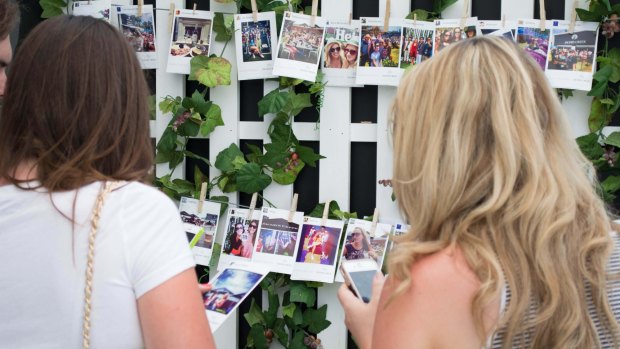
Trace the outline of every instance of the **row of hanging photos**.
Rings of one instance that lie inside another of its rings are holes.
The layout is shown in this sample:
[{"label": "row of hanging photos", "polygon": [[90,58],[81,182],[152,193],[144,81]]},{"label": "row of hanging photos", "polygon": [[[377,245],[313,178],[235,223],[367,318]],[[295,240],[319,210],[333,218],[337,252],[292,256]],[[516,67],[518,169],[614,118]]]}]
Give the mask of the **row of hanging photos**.
[{"label": "row of hanging photos", "polygon": [[[276,35],[275,12],[258,13],[255,1],[252,1],[252,14],[234,14],[237,69],[239,80],[267,78],[285,76],[314,81],[320,64],[327,86],[397,85],[404,72],[426,60],[449,44],[445,37],[455,40],[463,38],[465,31],[469,34],[502,35],[517,42],[544,69],[553,87],[590,90],[595,65],[598,23],[576,21],[575,0],[570,21],[545,20],[544,1],[540,1],[542,20],[496,21],[479,21],[475,18],[468,18],[469,0],[465,1],[462,18],[428,22],[390,18],[390,1],[386,1],[385,18],[362,18],[358,21],[347,20],[335,21],[317,17],[317,0],[313,0],[311,16],[286,11],[279,39]],[[213,12],[205,11],[177,9],[171,3],[168,27],[170,33],[167,72],[189,74],[191,57],[210,54]],[[151,5],[145,5],[139,0],[138,6],[112,6],[112,22],[118,26],[135,50],[144,69],[157,68],[157,63]],[[75,3],[74,13],[96,4],[95,9],[102,9],[109,0],[99,0],[91,2],[81,1]],[[547,22],[551,23],[551,29],[547,28]]]}]

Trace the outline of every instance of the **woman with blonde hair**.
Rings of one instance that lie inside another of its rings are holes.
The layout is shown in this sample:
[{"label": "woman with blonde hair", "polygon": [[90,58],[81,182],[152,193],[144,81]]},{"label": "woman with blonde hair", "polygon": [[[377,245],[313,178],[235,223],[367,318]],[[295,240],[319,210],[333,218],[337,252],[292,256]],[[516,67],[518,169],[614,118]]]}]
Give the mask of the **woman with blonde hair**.
[{"label": "woman with blonde hair", "polygon": [[409,233],[397,238],[398,246],[389,257],[389,275],[381,292],[382,278],[376,277],[372,302],[365,305],[343,287],[338,292],[346,314],[346,322],[361,348],[610,348],[619,346],[620,286],[617,276],[620,266],[620,240],[591,180],[591,166],[571,137],[561,105],[539,66],[513,43],[500,37],[476,37],[453,45],[406,75],[401,82],[393,108],[394,158],[394,189],[401,208],[411,226]]},{"label": "woman with blonde hair", "polygon": [[325,68],[346,68],[346,60],[341,45],[340,41],[331,41],[326,44],[324,50],[325,54],[324,65]]}]

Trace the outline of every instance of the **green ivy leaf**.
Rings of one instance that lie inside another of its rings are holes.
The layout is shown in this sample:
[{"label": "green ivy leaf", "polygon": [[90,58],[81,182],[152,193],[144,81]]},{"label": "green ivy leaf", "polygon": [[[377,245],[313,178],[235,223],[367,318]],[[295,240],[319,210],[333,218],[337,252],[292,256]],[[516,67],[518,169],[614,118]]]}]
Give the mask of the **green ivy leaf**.
[{"label": "green ivy leaf", "polygon": [[230,75],[232,66],[229,61],[221,57],[194,56],[190,62],[190,74],[187,80],[195,80],[204,85],[211,88],[220,85],[230,85],[231,81]]},{"label": "green ivy leaf", "polygon": [[178,128],[177,131],[179,135],[187,137],[194,137],[199,134],[197,133],[200,131],[200,127],[198,123],[192,118],[188,118]]},{"label": "green ivy leaf", "polygon": [[62,0],[40,0],[39,3],[43,11],[40,18],[49,18],[60,15],[64,14],[63,10],[68,6],[66,2]]},{"label": "green ivy leaf", "polygon": [[299,143],[295,135],[292,130],[292,128],[288,121],[289,121],[289,116],[283,113],[279,113],[272,121],[269,126],[268,133],[271,139],[272,143],[279,143],[289,145]]},{"label": "green ivy leaf", "polygon": [[595,85],[587,95],[590,96],[598,97],[602,97],[604,94],[608,86],[608,81],[600,81]]},{"label": "green ivy leaf", "polygon": [[601,182],[601,187],[604,191],[605,193],[610,194],[612,195],[612,201],[615,197],[614,193],[615,194],[619,189],[620,191],[620,176],[610,176]]},{"label": "green ivy leaf", "polygon": [[278,340],[284,347],[288,347],[288,334],[285,329],[285,323],[283,319],[279,318],[277,318],[274,324],[273,331],[275,336]]},{"label": "green ivy leaf", "polygon": [[332,323],[326,319],[327,304],[326,304],[317,309],[307,308],[303,315],[304,323],[308,324],[308,331],[314,333],[318,334],[329,326]]},{"label": "green ivy leaf", "polygon": [[[266,152],[263,157],[263,162],[270,167],[274,169],[284,166],[289,160],[290,155],[289,148],[289,144],[281,142],[282,143],[269,143],[264,145]],[[277,166],[279,162],[280,166]]]},{"label": "green ivy leaf", "polygon": [[296,86],[304,82],[304,80],[303,79],[299,79],[281,76],[278,80],[279,82],[279,89],[283,89]]},{"label": "green ivy leaf", "polygon": [[[201,190],[202,184],[208,182],[209,180],[208,176],[203,173],[198,166],[194,166],[194,188],[195,192],[199,195]],[[198,199],[198,196],[194,198]]]},{"label": "green ivy leaf", "polygon": [[267,175],[263,173],[261,168],[258,164],[254,163],[247,163],[242,166],[238,173],[237,178],[237,187],[239,191],[250,194],[261,191],[267,187],[271,183],[272,179]]},{"label": "green ivy leaf", "polygon": [[171,128],[166,128],[159,140],[156,147],[159,151],[169,152],[174,150],[176,149],[176,145],[177,135]]},{"label": "green ivy leaf", "polygon": [[608,12],[612,11],[612,8],[610,4],[609,0],[601,0],[602,4],[605,5],[606,8]]},{"label": "green ivy leaf", "polygon": [[238,191],[237,190],[237,181],[236,183],[237,173],[233,172],[226,175],[221,176],[217,184],[220,189],[225,193],[229,193]]},{"label": "green ivy leaf", "polygon": [[406,19],[414,19],[417,14],[417,20],[424,21],[428,20],[430,16],[430,14],[428,11],[421,9],[417,9],[413,11],[406,16]]},{"label": "green ivy leaf", "polygon": [[240,170],[247,162],[244,158],[243,156],[238,156],[234,159],[233,159],[232,163],[234,170]]},{"label": "green ivy leaf", "polygon": [[595,132],[599,130],[603,127],[608,123],[607,117],[604,105],[600,101],[598,98],[594,98],[592,102],[590,113],[588,120],[588,124],[591,132]]},{"label": "green ivy leaf", "polygon": [[210,160],[204,157],[187,150],[184,150],[183,153],[186,157],[192,158],[204,162],[206,165],[211,166]]},{"label": "green ivy leaf", "polygon": [[213,30],[216,34],[215,41],[223,42],[231,40],[233,36],[234,31],[233,24],[234,18],[232,14],[227,14],[216,12],[213,21]]},{"label": "green ivy leaf", "polygon": [[248,337],[252,339],[252,347],[256,349],[265,349],[269,348],[269,345],[264,334],[265,328],[260,324],[256,324],[251,327]]},{"label": "green ivy leaf", "polygon": [[259,147],[252,144],[247,144],[247,146],[250,151],[250,153],[246,155],[246,159],[250,162],[255,162],[261,164],[262,164],[263,153],[261,149]]},{"label": "green ivy leaf", "polygon": [[304,303],[309,307],[313,307],[315,303],[316,299],[316,295],[315,290],[306,286],[304,282],[300,281],[291,281],[290,286],[290,302],[300,302]]},{"label": "green ivy leaf", "polygon": [[220,209],[220,217],[222,217],[225,213],[226,212],[228,207],[229,197],[227,196],[211,196],[209,199],[213,201],[219,202],[221,206]]},{"label": "green ivy leaf", "polygon": [[251,304],[249,311],[243,315],[246,320],[250,326],[254,326],[256,324],[260,324],[265,325],[265,320],[263,316],[263,313],[259,306],[258,306],[253,298],[252,297]]},{"label": "green ivy leaf", "polygon": [[[195,90],[190,98],[185,98],[183,102],[183,107],[188,109],[192,107],[194,111],[199,113],[203,115],[207,114],[213,104],[214,103],[210,101],[206,101],[202,94],[196,90]],[[190,106],[186,106],[187,103]]]},{"label": "green ivy leaf", "polygon": [[443,12],[446,8],[457,2],[457,0],[439,0],[433,2],[434,8],[434,12],[439,13]]},{"label": "green ivy leaf", "polygon": [[601,146],[598,141],[599,137],[597,133],[593,132],[592,133],[579,137],[576,140],[577,143],[582,152],[588,159],[593,160],[599,159],[603,154],[603,150]]},{"label": "green ivy leaf", "polygon": [[593,79],[599,82],[607,82],[613,70],[612,66],[613,65],[610,64],[606,65],[600,69],[593,75]]},{"label": "green ivy leaf", "polygon": [[289,92],[281,92],[277,89],[270,92],[261,99],[258,103],[258,112],[259,116],[264,116],[265,114],[274,113],[280,112],[287,103],[289,98]]},{"label": "green ivy leaf", "polygon": [[293,116],[298,115],[304,108],[313,106],[310,97],[310,93],[305,93],[297,94],[291,91],[289,98],[283,110],[284,112],[288,113]]},{"label": "green ivy leaf", "polygon": [[324,284],[323,282],[311,281],[307,281],[305,282],[306,286],[313,288],[319,288],[324,286]]},{"label": "green ivy leaf", "polygon": [[613,132],[607,136],[603,141],[605,144],[610,145],[617,147],[620,147],[620,132]]},{"label": "green ivy leaf", "polygon": [[159,108],[164,114],[172,112],[173,114],[177,114],[175,112],[175,107],[177,107],[182,104],[181,103],[181,97],[178,97],[174,98],[169,96],[165,98],[164,99],[164,100],[159,103]]},{"label": "green ivy leaf", "polygon": [[597,22],[601,20],[600,16],[599,16],[594,13],[584,9],[578,8],[576,8],[577,15],[578,15],[580,20],[583,21],[590,21]]},{"label": "green ivy leaf", "polygon": [[298,175],[305,165],[304,161],[298,160],[297,166],[294,166],[292,170],[288,170],[286,166],[279,168],[273,170],[272,175],[274,181],[279,184],[284,185],[288,185],[294,183]]},{"label": "green ivy leaf", "polygon": [[235,158],[239,156],[243,157],[243,154],[239,148],[234,142],[229,147],[223,150],[217,155],[215,163],[215,167],[224,173],[228,173],[234,171],[234,167],[232,163]]},{"label": "green ivy leaf", "polygon": [[264,312],[264,316],[267,328],[273,328],[277,317],[277,313],[280,306],[279,301],[279,296],[275,293],[268,293],[269,304],[268,311]]},{"label": "green ivy leaf", "polygon": [[180,151],[175,151],[171,153],[171,157],[169,163],[169,169],[171,169],[171,170],[177,167],[184,159],[184,154]]},{"label": "green ivy leaf", "polygon": [[289,349],[308,349],[308,346],[305,345],[304,342],[305,335],[303,331],[296,331],[293,335],[291,339]]},{"label": "green ivy leaf", "polygon": [[215,104],[211,104],[208,110],[205,115],[207,119],[203,121],[200,126],[200,132],[202,136],[208,136],[214,131],[217,126],[223,126],[224,124],[221,114],[221,108]]},{"label": "green ivy leaf", "polygon": [[315,153],[313,149],[312,148],[300,145],[295,146],[295,150],[301,160],[306,163],[311,167],[316,167],[316,161],[325,158],[325,157],[319,154]]},{"label": "green ivy leaf", "polygon": [[295,304],[294,303],[290,303],[287,305],[282,307],[282,312],[283,316],[287,316],[291,318],[293,318],[294,313],[296,308],[297,308]]}]

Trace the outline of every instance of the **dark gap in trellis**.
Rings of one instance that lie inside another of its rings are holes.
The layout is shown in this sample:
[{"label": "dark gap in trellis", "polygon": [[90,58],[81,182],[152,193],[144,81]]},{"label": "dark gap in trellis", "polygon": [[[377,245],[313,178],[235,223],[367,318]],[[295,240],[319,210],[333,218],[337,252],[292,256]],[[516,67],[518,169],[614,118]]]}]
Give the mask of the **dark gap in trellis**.
[{"label": "dark gap in trellis", "polygon": [[18,3],[20,8],[21,14],[19,25],[19,41],[23,40],[33,28],[44,20],[40,16],[43,11],[40,5],[38,0],[22,0]]},{"label": "dark gap in trellis", "polygon": [[[294,182],[293,187],[294,192],[299,194],[298,205],[298,211],[302,211],[306,214],[310,213],[318,203],[319,197],[319,171],[320,161],[316,161],[317,167],[311,167],[306,165],[299,175],[296,181]],[[312,148],[316,153],[320,153],[320,142],[316,141],[300,141],[301,145]]]},{"label": "dark gap in trellis", "polygon": [[[149,94],[151,95],[155,95],[156,93],[156,70],[154,69],[144,69],[143,72],[149,90]],[[156,103],[157,104],[157,100]]]},{"label": "dark gap in trellis", "polygon": [[[151,147],[153,155],[154,156],[155,156],[156,150],[156,138],[152,137],[151,136],[150,141]],[[155,173],[156,173],[156,165],[157,164],[153,163],[152,170],[152,174],[153,175],[149,176],[148,181],[149,181],[153,178]]]},{"label": "dark gap in trellis", "polygon": [[357,212],[358,217],[369,216],[373,214],[376,202],[376,188],[377,184],[376,173],[376,168],[377,146],[376,142],[351,142],[350,175],[350,212]]},{"label": "dark gap in trellis", "polygon": [[263,97],[264,89],[264,81],[260,78],[255,80],[245,80],[239,82],[240,117],[240,121],[263,121],[263,118],[258,116],[258,101]]},{"label": "dark gap in trellis", "polygon": [[373,85],[367,85],[363,87],[357,87],[351,88],[351,123],[355,123],[368,122],[377,123],[378,93],[378,87]]},{"label": "dark gap in trellis", "polygon": [[[209,166],[202,161],[188,157],[186,157],[185,168],[185,178],[189,181],[193,183],[195,179],[194,173],[195,171],[195,167],[197,166],[203,174],[207,176],[208,181],[209,171],[210,171]],[[200,156],[204,157],[208,159],[209,158],[210,144],[208,138],[194,138],[188,140],[187,146],[187,150]]]},{"label": "dark gap in trellis", "polygon": [[354,19],[358,19],[361,17],[379,17],[379,1],[358,0],[354,0],[353,3],[352,16]]},{"label": "dark gap in trellis", "polygon": [[[301,4],[305,9],[305,7],[309,7],[309,9],[312,5],[312,0],[302,0],[301,3]],[[321,5],[322,1],[318,1],[318,13],[320,16]]]},{"label": "dark gap in trellis", "polygon": [[[250,148],[249,150],[248,144],[251,144],[261,149],[263,148],[263,141],[259,139],[243,139],[239,141],[239,146],[241,151],[246,155],[251,153]],[[252,194],[244,193],[239,191],[238,195],[239,199],[239,204],[242,205],[249,206],[251,202]],[[261,208],[264,204],[262,199],[259,196],[256,203],[256,208]],[[262,191],[258,194],[262,196],[263,192]]]},{"label": "dark gap in trellis", "polygon": [[501,1],[476,0],[472,0],[472,16],[476,16],[480,20],[499,20],[502,18],[501,7]]},{"label": "dark gap in trellis", "polygon": [[[319,113],[317,109],[313,107],[309,107],[303,109],[300,114],[295,117],[295,122],[317,122],[319,119]],[[295,93],[299,94],[304,93],[309,93],[309,87],[303,84],[299,85],[295,86]],[[318,105],[318,98],[315,94],[311,96],[311,101],[314,106]]]},{"label": "dark gap in trellis", "polygon": [[196,4],[196,10],[202,10],[206,11],[210,10],[210,0],[192,0],[194,1],[188,0],[190,1],[186,1],[186,9],[193,9],[194,3]]},{"label": "dark gap in trellis", "polygon": [[[197,92],[203,92],[206,87],[202,85],[199,84],[198,81],[194,81],[187,79],[188,75],[186,76],[185,77],[185,93],[187,97],[191,97],[192,94],[197,90],[199,91]],[[207,91],[205,95],[205,100],[210,100],[210,89],[207,89]]]},{"label": "dark gap in trellis", "polygon": [[411,0],[410,7],[412,11],[418,9],[420,9],[428,11],[433,11],[434,5],[435,0]]},{"label": "dark gap in trellis", "polygon": [[[545,6],[546,18],[547,20],[556,19],[564,19],[565,15],[565,1],[545,1]],[[534,19],[540,19],[540,4],[539,0],[534,0]],[[545,28],[550,28],[552,24],[548,24]]]}]

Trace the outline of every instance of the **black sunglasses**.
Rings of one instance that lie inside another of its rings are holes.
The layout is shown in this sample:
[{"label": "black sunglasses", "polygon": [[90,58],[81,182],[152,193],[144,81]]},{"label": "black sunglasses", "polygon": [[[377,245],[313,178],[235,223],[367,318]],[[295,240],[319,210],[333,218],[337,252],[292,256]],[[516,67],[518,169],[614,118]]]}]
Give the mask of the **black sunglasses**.
[{"label": "black sunglasses", "polygon": [[339,46],[335,47],[333,47],[329,49],[329,52],[332,53],[336,51],[340,52],[339,51],[341,50]]}]

